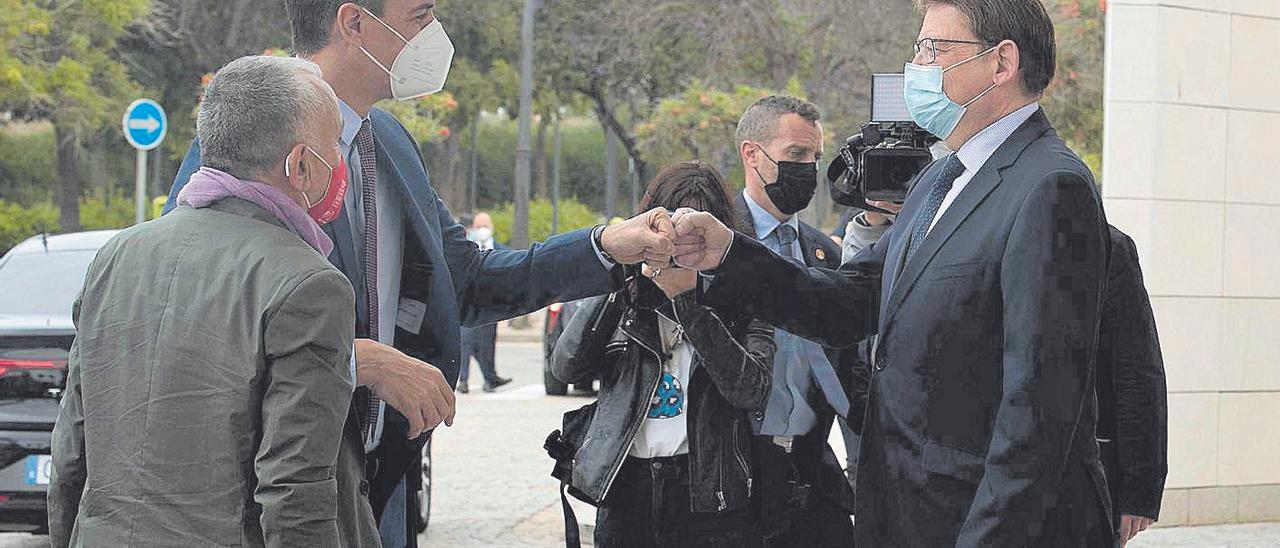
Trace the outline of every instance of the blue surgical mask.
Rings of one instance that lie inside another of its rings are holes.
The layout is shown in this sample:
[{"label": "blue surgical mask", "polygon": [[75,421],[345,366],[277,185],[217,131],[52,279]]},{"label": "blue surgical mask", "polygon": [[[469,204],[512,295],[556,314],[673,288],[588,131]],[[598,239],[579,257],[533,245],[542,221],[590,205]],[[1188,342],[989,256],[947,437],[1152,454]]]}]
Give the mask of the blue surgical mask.
[{"label": "blue surgical mask", "polygon": [[996,46],[946,68],[935,65],[919,65],[907,62],[904,69],[904,96],[907,107],[914,121],[921,127],[943,140],[948,138],[962,119],[968,107],[994,89],[996,85],[992,85],[980,94],[962,105],[955,102],[948,97],[943,88],[944,72],[983,56],[995,50]]}]

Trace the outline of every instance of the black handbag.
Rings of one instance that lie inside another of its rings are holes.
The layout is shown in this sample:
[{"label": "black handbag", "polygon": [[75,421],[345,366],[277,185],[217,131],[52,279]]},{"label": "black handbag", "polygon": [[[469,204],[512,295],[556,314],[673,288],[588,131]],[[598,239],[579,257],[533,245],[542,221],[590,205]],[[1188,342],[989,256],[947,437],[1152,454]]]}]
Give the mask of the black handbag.
[{"label": "black handbag", "polygon": [[596,404],[594,402],[578,409],[565,413],[562,422],[562,429],[551,432],[544,443],[544,448],[555,462],[551,475],[561,481],[560,494],[565,524],[565,534],[566,548],[580,548],[581,544],[578,521],[567,497],[570,496],[596,507],[599,503],[572,485],[574,459],[585,438],[596,411]]}]

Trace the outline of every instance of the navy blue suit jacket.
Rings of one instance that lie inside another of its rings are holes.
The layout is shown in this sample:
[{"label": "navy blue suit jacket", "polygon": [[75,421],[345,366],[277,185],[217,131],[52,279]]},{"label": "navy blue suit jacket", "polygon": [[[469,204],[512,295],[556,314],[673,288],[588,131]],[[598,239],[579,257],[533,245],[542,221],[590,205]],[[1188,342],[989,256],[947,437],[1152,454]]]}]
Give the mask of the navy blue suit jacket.
[{"label": "navy blue suit jacket", "polygon": [[[404,205],[405,248],[401,282],[401,302],[416,301],[426,305],[425,319],[418,333],[397,327],[394,346],[408,355],[434,365],[441,370],[452,385],[456,383],[459,369],[460,325],[480,326],[531,312],[554,302],[564,302],[610,292],[620,283],[598,259],[586,229],[555,236],[526,250],[482,251],[466,238],[466,229],[457,223],[433,188],[417,144],[395,117],[375,107],[369,114],[375,139],[378,185],[390,185]],[[389,493],[426,441],[427,435],[407,445],[400,444],[408,423],[397,413],[389,413],[380,448],[371,458],[383,459],[370,494],[376,515],[380,515],[381,503]],[[365,287],[360,257],[351,238],[351,221],[344,212],[325,229],[336,244],[330,260],[345,273],[355,288]],[[178,193],[201,164],[199,143],[194,141],[173,183],[165,212],[175,208]],[[367,307],[363,291],[357,291],[357,336],[368,337]]]},{"label": "navy blue suit jacket", "polygon": [[[1108,242],[1103,210],[1089,170],[1062,142],[1042,112],[1035,113],[995,152],[943,215],[910,262],[903,263],[913,217],[923,207],[930,185],[917,185],[892,229],[839,270],[803,268],[777,257],[753,239],[740,234],[703,298],[713,306],[734,308],[788,330],[836,346],[849,346],[876,332],[856,486],[856,535],[859,546],[1110,546],[1109,499],[1094,432],[1098,413],[1093,378]],[[931,182],[940,161],[920,175]]]}]

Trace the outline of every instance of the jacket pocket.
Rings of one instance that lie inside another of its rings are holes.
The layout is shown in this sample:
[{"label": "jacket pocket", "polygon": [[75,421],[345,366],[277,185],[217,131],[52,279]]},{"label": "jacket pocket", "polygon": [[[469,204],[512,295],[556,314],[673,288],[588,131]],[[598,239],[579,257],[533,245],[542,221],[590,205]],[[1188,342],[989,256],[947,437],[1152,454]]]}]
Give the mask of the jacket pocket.
[{"label": "jacket pocket", "polygon": [[952,447],[930,441],[925,444],[923,452],[923,464],[927,472],[954,478],[976,485],[980,482],[985,472],[985,458],[962,449]]},{"label": "jacket pocket", "polygon": [[930,265],[925,272],[924,280],[935,281],[954,279],[962,279],[972,277],[981,273],[990,263],[983,261],[974,261],[970,262],[954,263],[934,266]]}]

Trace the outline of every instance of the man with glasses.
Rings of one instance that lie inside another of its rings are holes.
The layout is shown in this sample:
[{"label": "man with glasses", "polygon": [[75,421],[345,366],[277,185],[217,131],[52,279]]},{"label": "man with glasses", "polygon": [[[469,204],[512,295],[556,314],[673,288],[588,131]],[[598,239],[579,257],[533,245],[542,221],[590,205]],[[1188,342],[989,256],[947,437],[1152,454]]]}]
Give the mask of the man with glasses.
[{"label": "man with glasses", "polygon": [[855,531],[858,546],[1114,546],[1106,484],[1094,435],[1097,416],[1093,379],[1108,243],[1105,219],[1090,171],[1060,139],[1037,104],[1055,71],[1053,26],[1039,0],[917,0],[925,15],[914,61],[906,65],[905,98],[914,120],[957,151],[926,168],[886,235],[837,271],[796,266],[752,239],[730,231],[705,214],[684,210],[675,213],[676,263],[709,272],[703,300],[711,305],[737,310],[832,346],[846,346],[874,333],[865,415],[849,417],[863,434],[857,477]]}]

